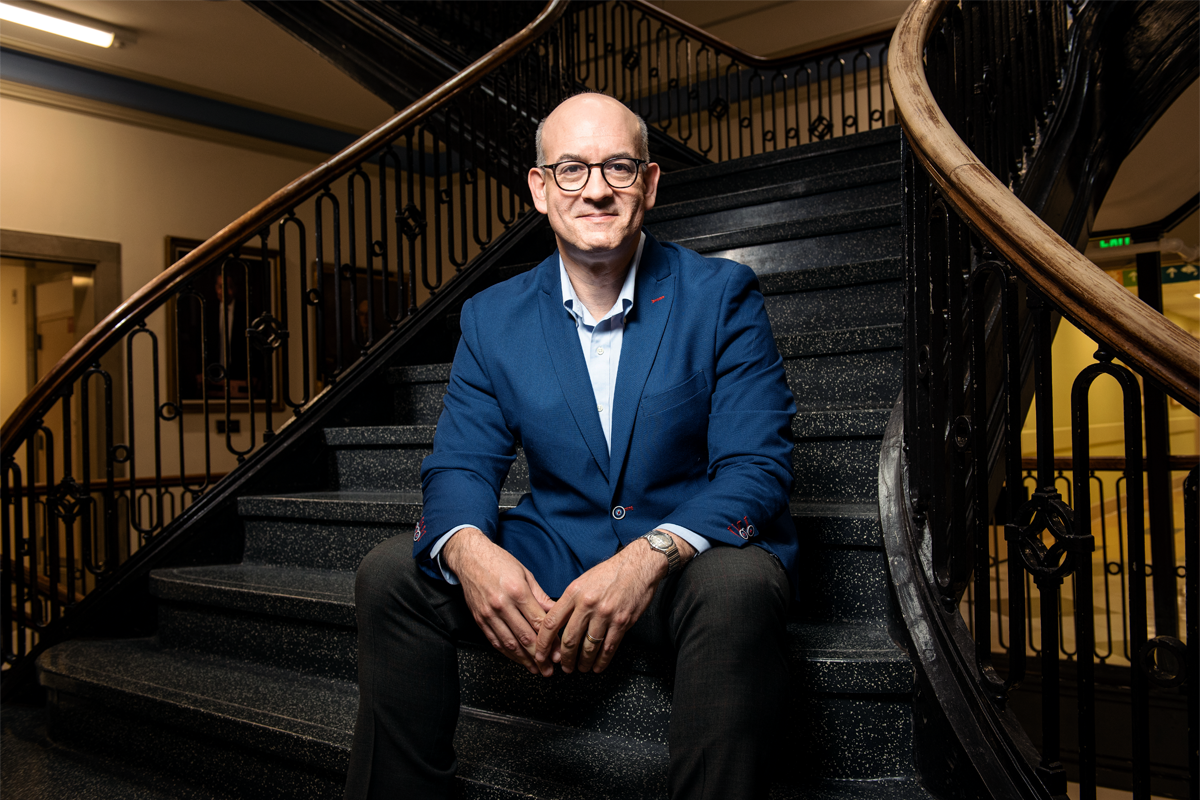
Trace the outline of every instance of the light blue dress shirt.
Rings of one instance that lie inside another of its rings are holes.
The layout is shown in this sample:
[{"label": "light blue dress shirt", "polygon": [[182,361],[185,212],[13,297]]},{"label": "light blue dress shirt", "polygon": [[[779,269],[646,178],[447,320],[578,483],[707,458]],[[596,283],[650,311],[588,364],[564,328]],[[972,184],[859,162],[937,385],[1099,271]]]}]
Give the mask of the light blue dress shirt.
[{"label": "light blue dress shirt", "polygon": [[[633,305],[636,276],[646,238],[643,232],[635,255],[616,302],[603,318],[595,320],[577,295],[560,256],[559,267],[563,306],[574,318],[597,405],[597,411],[606,441],[611,453],[612,404],[619,365],[624,329],[624,320]],[[704,537],[678,525],[666,523],[655,528],[678,535],[694,547],[698,554],[710,548],[712,543]],[[436,559],[445,580],[452,585],[460,581],[440,560],[440,550],[456,532],[474,525],[466,524],[454,527],[433,544],[430,555]]]}]

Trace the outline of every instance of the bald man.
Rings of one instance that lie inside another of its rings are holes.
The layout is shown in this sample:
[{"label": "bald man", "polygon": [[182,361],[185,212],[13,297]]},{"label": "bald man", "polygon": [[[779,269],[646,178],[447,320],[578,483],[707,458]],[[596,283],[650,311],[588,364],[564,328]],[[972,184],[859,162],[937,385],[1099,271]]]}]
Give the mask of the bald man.
[{"label": "bald man", "polygon": [[[661,170],[649,160],[646,123],[616,100],[596,93],[564,100],[538,127],[536,164],[527,176],[534,203],[553,228],[558,250],[533,270],[476,295],[462,307],[460,340],[432,452],[422,465],[424,515],[413,536],[398,536],[373,549],[360,566],[357,583],[360,704],[346,797],[451,797],[456,764],[452,741],[459,703],[456,644],[482,640],[534,675],[604,671],[627,635],[670,653],[676,665],[670,729],[669,785],[672,798],[765,797],[775,720],[786,694],[785,619],[798,545],[788,509],[793,404],[753,272],[746,266],[657,241],[641,228],[645,212],[654,206]],[[520,443],[528,460],[530,489],[513,509],[498,512],[498,492]]]}]

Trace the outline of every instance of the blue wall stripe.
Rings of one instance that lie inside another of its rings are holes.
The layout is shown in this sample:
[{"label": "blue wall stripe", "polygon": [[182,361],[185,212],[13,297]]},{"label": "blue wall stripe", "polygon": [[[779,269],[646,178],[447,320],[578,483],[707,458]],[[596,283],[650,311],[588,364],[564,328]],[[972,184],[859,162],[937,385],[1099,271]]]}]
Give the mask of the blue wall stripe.
[{"label": "blue wall stripe", "polygon": [[332,154],[340,151],[357,139],[355,135],[257,110],[41,57],[6,48],[0,48],[0,78],[53,91],[69,94],[279,143]]}]

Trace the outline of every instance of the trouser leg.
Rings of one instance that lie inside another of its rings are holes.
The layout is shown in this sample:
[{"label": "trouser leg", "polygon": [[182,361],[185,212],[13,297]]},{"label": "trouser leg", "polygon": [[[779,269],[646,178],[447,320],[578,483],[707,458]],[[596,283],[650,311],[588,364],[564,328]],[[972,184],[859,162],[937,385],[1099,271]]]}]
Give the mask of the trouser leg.
[{"label": "trouser leg", "polygon": [[778,746],[779,724],[786,703],[788,675],[785,634],[786,611],[790,591],[787,576],[774,558],[760,547],[714,547],[687,565],[663,599],[676,654],[676,676],[669,736],[670,752],[669,786],[672,798],[724,800],[765,797]]},{"label": "trouser leg", "polygon": [[352,746],[346,792],[348,800],[395,798],[415,799],[453,797],[456,762],[452,741],[460,709],[456,641],[479,633],[458,587],[453,587],[422,574],[411,557],[411,536],[401,534],[375,547],[360,564],[356,581],[356,609],[358,625],[358,663],[360,702]]}]

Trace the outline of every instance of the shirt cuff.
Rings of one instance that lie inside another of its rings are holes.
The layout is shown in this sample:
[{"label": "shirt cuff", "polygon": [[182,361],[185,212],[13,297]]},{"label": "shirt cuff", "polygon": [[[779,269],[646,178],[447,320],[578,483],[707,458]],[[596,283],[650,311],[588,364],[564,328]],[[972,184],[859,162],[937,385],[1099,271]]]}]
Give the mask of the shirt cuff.
[{"label": "shirt cuff", "polygon": [[[674,524],[666,523],[656,526],[655,529],[665,531],[676,535],[683,539],[695,548],[697,556],[702,553],[711,548],[712,542],[708,539],[690,530]],[[440,543],[434,546],[440,546]]]},{"label": "shirt cuff", "polygon": [[440,557],[440,551],[453,535],[463,529],[477,527],[470,524],[463,524],[453,528],[439,538],[432,546],[429,557],[434,560],[445,581],[451,585],[458,585],[460,582],[457,577],[442,561]]}]

